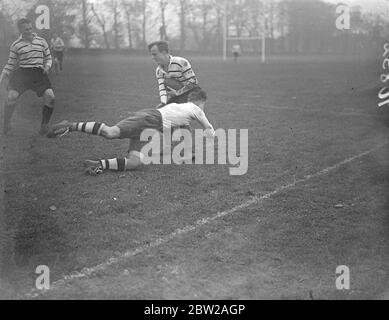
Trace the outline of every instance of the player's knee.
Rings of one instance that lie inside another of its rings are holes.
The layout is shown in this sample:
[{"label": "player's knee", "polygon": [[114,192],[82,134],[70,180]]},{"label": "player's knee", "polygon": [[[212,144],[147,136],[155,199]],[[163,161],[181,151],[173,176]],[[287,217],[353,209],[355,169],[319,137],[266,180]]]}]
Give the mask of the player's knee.
[{"label": "player's knee", "polygon": [[44,97],[45,103],[46,104],[53,107],[55,103],[55,96],[52,90],[48,90],[44,93]]},{"label": "player's knee", "polygon": [[128,170],[135,169],[143,165],[143,161],[144,155],[140,152],[133,150],[129,152],[129,154],[126,161],[126,169]]},{"label": "player's knee", "polygon": [[103,129],[102,127],[101,135],[106,138],[109,139],[116,139],[120,137],[120,130],[119,128],[115,126],[111,127],[104,125]]},{"label": "player's knee", "polygon": [[15,104],[19,96],[18,92],[14,91],[10,91],[8,94],[7,99],[7,103],[10,104]]}]

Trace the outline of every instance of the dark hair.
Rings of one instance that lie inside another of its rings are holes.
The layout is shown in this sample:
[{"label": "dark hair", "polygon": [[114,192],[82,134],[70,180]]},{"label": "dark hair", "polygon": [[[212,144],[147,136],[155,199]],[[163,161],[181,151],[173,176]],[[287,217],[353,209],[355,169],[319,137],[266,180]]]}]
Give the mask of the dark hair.
[{"label": "dark hair", "polygon": [[198,87],[197,87],[190,92],[188,96],[188,101],[192,102],[197,101],[206,101],[207,99],[207,95],[205,91]]},{"label": "dark hair", "polygon": [[164,41],[157,41],[150,43],[148,46],[149,52],[153,46],[157,46],[159,51],[161,52],[166,51],[164,52],[169,53],[169,49],[168,42]]},{"label": "dark hair", "polygon": [[17,24],[18,30],[20,31],[23,24],[30,24],[32,23],[29,19],[25,18],[23,18],[19,20],[18,19]]}]

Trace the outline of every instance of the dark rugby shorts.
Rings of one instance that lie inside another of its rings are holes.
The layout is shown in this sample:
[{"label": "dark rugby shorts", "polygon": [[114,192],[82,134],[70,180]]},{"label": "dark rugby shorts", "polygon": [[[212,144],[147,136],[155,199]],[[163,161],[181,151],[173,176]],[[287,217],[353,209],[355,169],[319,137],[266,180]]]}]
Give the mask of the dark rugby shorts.
[{"label": "dark rugby shorts", "polygon": [[120,128],[120,138],[139,138],[141,134],[144,129],[153,129],[163,132],[162,118],[161,114],[158,110],[154,109],[144,109],[133,113],[127,118],[122,120],[115,125]]},{"label": "dark rugby shorts", "polygon": [[63,62],[63,51],[61,51],[53,50],[53,55],[57,58],[59,62]]},{"label": "dark rugby shorts", "polygon": [[47,89],[53,89],[49,79],[47,75],[43,73],[43,69],[37,68],[19,68],[14,71],[11,75],[9,83],[8,88],[17,91],[20,95],[28,90],[32,90],[36,93],[38,97],[41,97]]}]

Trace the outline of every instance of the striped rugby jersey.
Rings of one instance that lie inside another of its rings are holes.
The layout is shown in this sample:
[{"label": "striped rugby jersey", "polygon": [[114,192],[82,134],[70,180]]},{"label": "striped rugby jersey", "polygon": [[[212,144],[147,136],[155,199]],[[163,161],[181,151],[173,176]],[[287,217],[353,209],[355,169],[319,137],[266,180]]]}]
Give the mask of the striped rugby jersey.
[{"label": "striped rugby jersey", "polygon": [[160,65],[156,69],[156,76],[158,81],[159,87],[159,92],[161,103],[166,104],[168,99],[168,90],[164,83],[164,78],[173,78],[181,82],[185,86],[176,92],[180,95],[193,88],[193,86],[198,84],[198,81],[192,68],[188,60],[184,58],[175,56],[170,56],[170,61],[167,72]]},{"label": "striped rugby jersey", "polygon": [[24,39],[21,36],[11,45],[10,50],[8,61],[4,68],[2,72],[8,75],[12,72],[18,67],[23,68],[41,68],[46,67],[48,70],[52,64],[52,59],[49,47],[45,39],[34,34],[33,40],[31,41]]}]

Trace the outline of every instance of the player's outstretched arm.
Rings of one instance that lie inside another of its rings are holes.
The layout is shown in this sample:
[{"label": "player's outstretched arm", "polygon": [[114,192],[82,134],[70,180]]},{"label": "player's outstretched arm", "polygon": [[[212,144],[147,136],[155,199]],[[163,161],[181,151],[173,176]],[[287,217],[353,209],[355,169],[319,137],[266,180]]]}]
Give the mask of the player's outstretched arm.
[{"label": "player's outstretched arm", "polygon": [[164,77],[162,73],[158,67],[156,70],[156,76],[158,83],[159,94],[160,98],[161,104],[166,104],[168,96],[167,95],[167,90],[164,82]]},{"label": "player's outstretched arm", "polygon": [[198,114],[196,115],[196,119],[201,125],[205,131],[205,134],[209,137],[211,138],[215,136],[215,131],[212,125],[207,118],[204,112],[202,111]]},{"label": "player's outstretched arm", "polygon": [[49,46],[45,40],[44,42],[44,49],[43,53],[44,57],[44,64],[43,69],[46,74],[47,74],[52,66],[52,58]]}]

